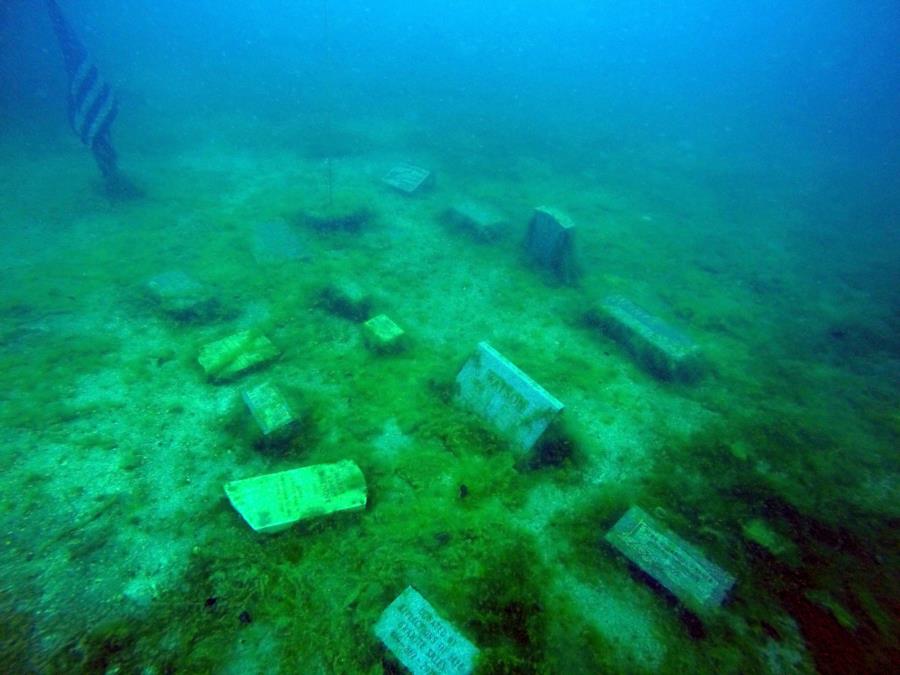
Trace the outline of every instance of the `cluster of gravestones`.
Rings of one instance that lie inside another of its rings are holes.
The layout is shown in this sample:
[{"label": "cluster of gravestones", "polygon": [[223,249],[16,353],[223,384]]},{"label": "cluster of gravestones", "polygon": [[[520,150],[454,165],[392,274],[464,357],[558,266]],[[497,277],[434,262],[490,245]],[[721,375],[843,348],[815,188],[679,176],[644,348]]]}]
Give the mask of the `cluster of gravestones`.
[{"label": "cluster of gravestones", "polygon": [[[367,501],[366,477],[354,462],[348,461],[314,465],[232,481],[223,486],[230,502],[255,532],[279,532],[302,520],[343,511],[364,509]],[[455,403],[478,416],[507,441],[519,457],[528,455],[565,406],[487,342],[481,342],[456,376]],[[606,541],[693,610],[701,613],[721,605],[735,579],[704,557],[702,553],[635,505],[606,533]],[[453,627],[411,586],[386,607],[375,627],[375,634],[411,673],[471,674],[479,650]],[[698,349],[691,340],[622,296],[609,296],[590,313],[589,320],[621,344],[652,372],[664,378],[688,377],[697,372]],[[350,283],[327,286],[317,299],[320,307],[361,324],[366,346],[377,354],[395,353],[406,347],[405,331],[384,314],[372,315],[371,299],[364,291]],[[197,360],[211,382],[228,381],[273,362],[280,352],[266,336],[254,330],[242,330],[203,346]],[[528,226],[525,248],[530,258],[567,284],[578,276],[573,256],[574,224],[558,210],[537,207]],[[147,288],[162,310],[179,320],[214,317],[221,310],[196,281],[176,271],[153,278]],[[282,392],[270,381],[242,389],[242,398],[265,439],[288,439],[297,429],[297,420]],[[467,202],[446,212],[447,221],[483,240],[493,240],[500,218],[482,206]],[[434,175],[418,167],[403,165],[392,168],[383,181],[408,195],[432,185]]]}]

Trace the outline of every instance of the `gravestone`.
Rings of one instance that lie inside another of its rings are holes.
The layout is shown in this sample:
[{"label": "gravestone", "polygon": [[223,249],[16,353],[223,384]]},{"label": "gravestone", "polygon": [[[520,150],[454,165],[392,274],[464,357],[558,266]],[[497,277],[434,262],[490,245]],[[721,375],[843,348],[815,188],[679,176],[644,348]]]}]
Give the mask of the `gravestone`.
[{"label": "gravestone", "polygon": [[257,334],[250,330],[245,330],[205,345],[198,356],[198,361],[209,379],[216,382],[226,381],[244,374],[253,369],[269,363],[278,357],[280,353],[273,343],[264,335]]},{"label": "gravestone", "polygon": [[735,578],[705,558],[702,553],[675,534],[660,525],[638,506],[632,506],[604,537],[615,548],[684,603],[689,608],[696,611],[708,611],[720,605],[734,584]]},{"label": "gravestone", "polygon": [[434,185],[434,175],[426,169],[408,164],[400,164],[391,168],[387,174],[383,177],[382,181],[391,187],[406,194],[414,194]]},{"label": "gravestone", "polygon": [[316,304],[329,313],[355,322],[364,321],[367,317],[371,316],[372,298],[368,292],[360,285],[350,280],[342,279],[328,285],[319,291]]},{"label": "gravestone", "polygon": [[253,229],[252,242],[252,250],[255,261],[260,264],[272,264],[290,261],[308,260],[312,257],[297,235],[284,220],[275,220],[256,224]]},{"label": "gravestone", "polygon": [[401,351],[405,345],[405,332],[392,320],[384,314],[380,314],[366,321],[363,326],[365,345],[372,351],[379,354],[394,353]]},{"label": "gravestone", "polygon": [[573,283],[579,277],[574,255],[574,240],[575,226],[569,217],[560,211],[546,207],[537,207],[529,223],[525,241],[525,253],[533,263],[549,271],[557,280],[567,284]]},{"label": "gravestone", "polygon": [[300,520],[326,515],[340,511],[362,509],[366,506],[367,492],[365,478],[358,466],[352,461],[346,460],[333,464],[319,464],[225,483],[224,488],[229,501],[254,531],[270,533],[284,530]]},{"label": "gravestone", "polygon": [[404,666],[414,675],[468,675],[472,673],[479,650],[455,629],[452,624],[441,618],[430,604],[410,585],[384,610],[375,627],[375,634]]},{"label": "gravestone", "polygon": [[290,436],[296,428],[296,420],[287,402],[277,387],[268,382],[265,382],[243,390],[242,395],[243,400],[251,412],[264,437],[281,439]]},{"label": "gravestone", "polygon": [[155,276],[146,283],[147,293],[161,311],[179,322],[208,322],[219,318],[221,311],[220,303],[205,287],[193,278],[181,271],[173,270]]},{"label": "gravestone", "polygon": [[499,238],[507,227],[506,219],[498,213],[488,207],[469,201],[465,201],[450,207],[442,214],[442,219],[449,227],[478,241],[487,242],[494,241]]},{"label": "gravestone", "polygon": [[642,366],[656,376],[666,379],[679,379],[688,380],[696,378],[701,371],[699,348],[691,339],[659,318],[652,315],[623,296],[613,295],[603,299],[592,319],[606,335],[623,345]]},{"label": "gravestone", "polygon": [[480,416],[513,444],[522,455],[529,451],[551,423],[563,409],[564,405],[555,398],[486,342],[480,342],[477,347],[475,354],[467,361],[456,378],[458,390],[456,397],[458,404]]}]

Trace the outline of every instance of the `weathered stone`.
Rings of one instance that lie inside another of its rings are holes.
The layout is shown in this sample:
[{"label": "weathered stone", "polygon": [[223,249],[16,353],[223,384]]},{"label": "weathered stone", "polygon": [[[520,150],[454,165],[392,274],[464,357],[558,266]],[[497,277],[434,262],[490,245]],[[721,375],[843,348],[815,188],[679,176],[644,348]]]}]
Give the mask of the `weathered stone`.
[{"label": "weathered stone", "polygon": [[505,218],[488,207],[473,202],[465,201],[450,207],[443,214],[442,219],[448,226],[476,240],[486,242],[494,241],[500,237],[508,226]]},{"label": "weathered stone", "polygon": [[206,345],[200,351],[198,361],[209,378],[214,381],[224,381],[241,375],[255,368],[270,362],[279,356],[279,351],[267,337],[246,329]]},{"label": "weathered stone", "polygon": [[146,287],[149,295],[162,311],[177,321],[185,323],[192,322],[206,322],[216,320],[221,314],[220,303],[203,285],[183,272],[175,270],[157,275],[149,280]]},{"label": "weathered stone", "polygon": [[275,532],[283,530],[301,520],[326,515],[340,511],[362,509],[366,506],[367,492],[365,478],[362,472],[354,462],[347,460],[332,464],[321,464],[228,482],[224,487],[228,499],[249,525],[257,532]]},{"label": "weathered stone", "polygon": [[590,320],[598,325],[604,333],[624,346],[642,366],[656,376],[666,379],[694,380],[701,373],[699,348],[692,340],[657,317],[650,314],[626,298],[614,294],[604,299],[595,312],[591,313]]},{"label": "weathered stone", "polygon": [[574,240],[575,226],[569,217],[560,211],[545,207],[537,207],[530,221],[525,241],[525,252],[532,262],[546,269],[559,281],[568,284],[577,281],[578,271],[574,253]]},{"label": "weathered stone", "polygon": [[375,627],[375,634],[404,666],[414,675],[469,675],[473,670],[479,650],[455,629],[452,624],[441,618],[430,604],[410,585],[385,609]]},{"label": "weathered stone", "polygon": [[384,183],[406,194],[413,194],[432,186],[434,183],[434,175],[429,171],[423,168],[407,164],[402,164],[392,167],[390,170],[382,179]]},{"label": "weathered stone", "polygon": [[689,608],[696,611],[708,611],[720,605],[734,584],[734,578],[704,557],[702,553],[679,537],[661,526],[639,507],[633,505],[604,537],[610,544],[684,603]]},{"label": "weathered stone", "polygon": [[405,345],[405,331],[383,313],[370,319],[364,323],[364,340],[367,347],[377,353],[395,353],[402,350]]},{"label": "weathered stone", "polygon": [[456,378],[458,389],[456,400],[463,407],[480,416],[503,435],[522,453],[529,451],[565,406],[486,342],[480,342],[475,353],[465,364]]},{"label": "weathered stone", "polygon": [[296,428],[296,420],[286,400],[277,387],[268,382],[265,382],[243,390],[242,397],[258,425],[264,437],[273,438],[284,438],[290,435]]},{"label": "weathered stone", "polygon": [[252,248],[255,261],[260,264],[271,264],[291,261],[308,260],[312,257],[297,235],[287,223],[281,220],[275,220],[256,224],[253,231]]},{"label": "weathered stone", "polygon": [[332,314],[357,322],[363,321],[371,316],[372,298],[361,286],[351,281],[341,280],[328,285],[319,292],[317,304],[323,309]]}]

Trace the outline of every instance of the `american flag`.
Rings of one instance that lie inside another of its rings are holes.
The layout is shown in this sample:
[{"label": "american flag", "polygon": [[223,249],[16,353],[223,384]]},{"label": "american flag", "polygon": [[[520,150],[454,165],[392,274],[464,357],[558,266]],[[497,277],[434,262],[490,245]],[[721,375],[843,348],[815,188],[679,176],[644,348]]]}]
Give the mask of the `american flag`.
[{"label": "american flag", "polygon": [[70,125],[83,143],[90,148],[105,179],[117,178],[116,155],[110,140],[110,129],[118,111],[118,105],[111,87],[104,80],[82,44],[66,20],[55,0],[47,0],[48,11],[62,52],[69,81],[68,98],[68,114]]}]

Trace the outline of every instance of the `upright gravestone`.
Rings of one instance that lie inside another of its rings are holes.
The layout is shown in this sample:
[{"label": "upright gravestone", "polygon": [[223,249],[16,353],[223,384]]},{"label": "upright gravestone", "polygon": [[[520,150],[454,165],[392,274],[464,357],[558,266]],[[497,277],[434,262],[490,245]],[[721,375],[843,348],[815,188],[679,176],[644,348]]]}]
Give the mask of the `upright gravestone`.
[{"label": "upright gravestone", "polygon": [[296,420],[286,400],[277,387],[268,382],[264,382],[255,386],[247,388],[242,391],[242,397],[266,440],[277,441],[288,439],[296,429]]},{"label": "upright gravestone", "polygon": [[569,284],[576,282],[578,274],[574,253],[574,238],[575,226],[569,217],[560,211],[546,207],[537,207],[529,223],[525,243],[526,254],[533,263],[548,270],[555,278],[564,283]]},{"label": "upright gravestone", "polygon": [[605,536],[606,540],[620,552],[684,603],[690,609],[701,612],[711,610],[720,605],[735,582],[732,576],[705,558],[702,553],[675,534],[660,525],[638,506],[632,506]]},{"label": "upright gravestone", "polygon": [[473,356],[467,361],[456,378],[458,389],[456,400],[463,407],[480,416],[513,444],[521,454],[528,452],[565,406],[486,342],[480,342]]},{"label": "upright gravestone", "polygon": [[441,618],[430,604],[410,585],[385,609],[375,627],[375,634],[404,666],[414,675],[468,675],[472,673],[479,650],[455,629],[452,624]]}]

